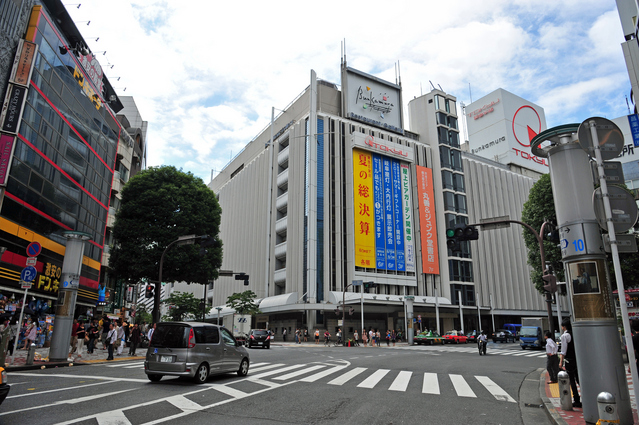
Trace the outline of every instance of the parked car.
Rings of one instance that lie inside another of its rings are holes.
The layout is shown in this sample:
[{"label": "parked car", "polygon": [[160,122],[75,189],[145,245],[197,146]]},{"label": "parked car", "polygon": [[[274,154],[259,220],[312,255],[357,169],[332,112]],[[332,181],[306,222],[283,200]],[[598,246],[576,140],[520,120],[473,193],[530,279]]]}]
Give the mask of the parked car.
[{"label": "parked car", "polygon": [[444,338],[434,331],[425,331],[414,337],[414,343],[419,345],[424,344],[430,345],[437,344],[444,344]]},{"label": "parked car", "polygon": [[476,343],[477,341],[478,332],[474,330],[475,331],[470,332],[466,334],[468,344],[469,343]]},{"label": "parked car", "polygon": [[10,390],[10,385],[7,384],[7,377],[6,370],[2,367],[0,367],[0,405],[4,401],[8,394]]},{"label": "parked car", "polygon": [[257,346],[269,349],[270,347],[270,342],[271,336],[270,331],[263,329],[253,329],[249,331],[247,342],[248,348],[253,348],[251,347]]},{"label": "parked car", "polygon": [[457,343],[455,344],[463,343],[467,343],[467,337],[460,331],[454,330],[453,330],[446,332],[443,336],[446,343]]},{"label": "parked car", "polygon": [[149,380],[156,383],[165,375],[193,378],[197,383],[203,383],[208,379],[209,375],[234,372],[241,376],[247,375],[250,361],[248,351],[236,341],[231,332],[225,328],[217,325],[197,322],[162,322],[157,325],[147,351],[144,366],[145,372]]},{"label": "parked car", "polygon": [[492,333],[492,338],[493,342],[506,342],[512,341],[510,342],[515,342],[516,338],[514,334],[510,331],[505,329],[498,329],[498,330]]}]

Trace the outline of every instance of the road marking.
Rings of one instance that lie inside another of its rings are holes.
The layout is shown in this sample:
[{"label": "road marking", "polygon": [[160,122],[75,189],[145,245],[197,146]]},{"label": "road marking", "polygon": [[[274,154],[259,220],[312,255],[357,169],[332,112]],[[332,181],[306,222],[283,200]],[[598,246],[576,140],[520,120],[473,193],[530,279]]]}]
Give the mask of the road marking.
[{"label": "road marking", "polygon": [[[37,395],[54,392],[76,389],[81,388],[98,385],[116,382],[114,381],[104,381],[100,382],[82,385],[71,387],[57,388],[53,390],[48,390],[44,391],[27,393],[23,394],[10,396],[6,397],[8,399],[28,396]],[[13,385],[15,384],[10,384]]]},{"label": "road marking", "polygon": [[186,410],[197,411],[201,410],[202,406],[181,395],[177,395],[172,397],[169,397],[166,401],[178,408],[184,411]]},{"label": "road marking", "polygon": [[[123,363],[111,364],[105,366],[111,368],[123,367],[133,365],[143,365],[144,363],[144,361],[137,361],[135,362],[127,363]],[[91,365],[94,366],[104,366],[102,365]]]},{"label": "road marking", "polygon": [[261,374],[255,375],[250,376],[250,379],[258,379],[271,376],[277,373],[285,372],[291,370],[300,368],[306,366],[306,364],[298,364],[300,365],[296,365],[290,366],[274,371],[265,372]]},{"label": "road marking", "polygon": [[358,367],[357,367],[341,376],[332,380],[332,381],[328,382],[328,384],[333,385],[342,385],[361,373],[365,371],[368,368]]},{"label": "road marking", "polygon": [[274,378],[274,380],[287,380],[298,376],[315,370],[320,369],[326,367],[323,365],[315,365],[317,366],[313,366],[306,369],[300,370]]},{"label": "road marking", "polygon": [[504,390],[493,381],[489,378],[485,376],[474,376],[495,398],[500,401],[506,401],[516,403],[516,401]]},{"label": "road marking", "polygon": [[313,375],[311,375],[300,380],[302,382],[313,382],[337,372],[347,367],[348,366],[336,366],[334,367],[320,372]]},{"label": "road marking", "polygon": [[[62,405],[67,404],[73,404],[89,402],[95,402],[96,398],[95,394],[90,396],[82,397],[73,399],[65,400],[60,401],[45,405],[34,406],[22,409],[15,410],[6,412],[1,412],[0,416],[34,410],[49,407]],[[120,390],[122,391],[108,392],[109,396],[134,390],[132,389]],[[68,423],[73,423],[79,420],[74,420]]]},{"label": "road marking", "polygon": [[113,377],[100,376],[90,375],[78,375],[56,374],[51,374],[41,375],[33,373],[28,373],[12,372],[11,375],[16,376],[27,376],[32,377],[36,376],[43,377],[55,377],[64,378],[79,379],[102,380],[123,382],[128,382],[149,383],[148,379],[125,378]]},{"label": "road marking", "polygon": [[391,371],[387,369],[379,369],[371,375],[357,386],[361,388],[374,388],[384,376]]},{"label": "road marking", "polygon": [[424,377],[422,389],[422,393],[429,394],[434,394],[439,395],[440,391],[437,374],[435,373],[424,373]]},{"label": "road marking", "polygon": [[400,372],[394,381],[389,388],[390,391],[406,391],[408,385],[412,375],[412,372],[408,371],[400,371]]},{"label": "road marking", "polygon": [[258,367],[252,366],[250,370],[252,371],[250,372],[257,372],[265,370],[272,369],[278,367],[284,366],[284,364],[275,364],[267,365],[263,364],[263,365]]},{"label": "road marking", "polygon": [[124,414],[122,410],[115,410],[113,411],[101,413],[95,416],[95,418],[99,425],[131,425],[131,423],[128,419]]},{"label": "road marking", "polygon": [[471,397],[476,398],[475,394],[465,380],[461,375],[453,374],[449,374],[452,383],[458,396],[463,397]]}]

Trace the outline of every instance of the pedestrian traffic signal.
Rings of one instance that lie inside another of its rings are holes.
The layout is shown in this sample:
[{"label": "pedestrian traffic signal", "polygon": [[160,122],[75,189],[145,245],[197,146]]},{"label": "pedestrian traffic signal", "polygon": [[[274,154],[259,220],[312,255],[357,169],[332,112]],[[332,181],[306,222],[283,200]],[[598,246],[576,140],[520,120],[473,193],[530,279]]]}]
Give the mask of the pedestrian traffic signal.
[{"label": "pedestrian traffic signal", "polygon": [[557,279],[555,275],[548,274],[541,277],[547,284],[543,286],[545,290],[551,293],[553,293],[557,292]]},{"label": "pedestrian traffic signal", "polygon": [[151,284],[147,284],[146,286],[145,297],[148,298],[152,298],[154,297],[154,293],[155,285]]},{"label": "pedestrian traffic signal", "polygon": [[374,288],[378,285],[374,282],[370,281],[371,282],[363,282],[364,287],[364,291],[367,293],[370,291],[368,290]]}]

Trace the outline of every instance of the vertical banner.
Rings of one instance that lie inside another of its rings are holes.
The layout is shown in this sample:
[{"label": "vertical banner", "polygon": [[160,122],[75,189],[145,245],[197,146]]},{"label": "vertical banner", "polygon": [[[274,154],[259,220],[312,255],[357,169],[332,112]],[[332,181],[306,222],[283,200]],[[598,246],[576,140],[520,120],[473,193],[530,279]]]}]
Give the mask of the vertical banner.
[{"label": "vertical banner", "polygon": [[373,215],[373,191],[372,154],[354,148],[353,153],[354,211],[355,265],[360,267],[369,268],[375,268],[376,261],[375,250],[374,218]]},{"label": "vertical banner", "polygon": [[385,228],[383,204],[383,180],[382,161],[381,156],[377,154],[373,154],[373,175],[374,197],[374,212],[375,226],[376,268],[386,270]]},{"label": "vertical banner", "polygon": [[421,238],[422,262],[423,272],[427,274],[439,274],[439,266],[437,242],[436,220],[435,215],[433,182],[431,169],[420,166],[416,166],[418,188],[419,206],[419,218]]},{"label": "vertical banner", "polygon": [[639,147],[639,117],[637,114],[628,115],[628,117],[629,125],[633,139],[633,143],[635,147]]},{"label": "vertical banner", "polygon": [[410,175],[410,169],[408,165],[402,164],[401,167],[401,181],[402,193],[403,211],[402,209],[403,217],[404,244],[405,252],[405,268],[407,272],[415,272],[415,254],[413,240],[413,227],[411,194]]},{"label": "vertical banner", "polygon": [[10,169],[11,161],[13,155],[13,151],[15,143],[15,137],[5,134],[0,134],[0,186],[4,186],[6,185]]},{"label": "vertical banner", "polygon": [[384,209],[385,231],[386,255],[386,260],[387,270],[396,270],[395,243],[394,229],[393,212],[393,201],[391,160],[385,157],[382,161],[383,165],[383,189]]},{"label": "vertical banner", "polygon": [[393,204],[394,226],[395,237],[396,257],[396,267],[397,271],[405,271],[405,258],[404,245],[403,222],[402,199],[401,186],[400,163],[396,160],[392,160],[393,193]]}]

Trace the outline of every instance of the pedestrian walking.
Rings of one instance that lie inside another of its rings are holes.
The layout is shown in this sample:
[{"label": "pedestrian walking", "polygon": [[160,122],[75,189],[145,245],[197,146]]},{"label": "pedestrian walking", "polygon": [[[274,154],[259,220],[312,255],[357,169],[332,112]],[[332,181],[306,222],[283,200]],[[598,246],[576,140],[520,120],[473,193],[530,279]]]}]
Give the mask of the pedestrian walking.
[{"label": "pedestrian walking", "polygon": [[308,341],[308,337],[309,333],[307,328],[305,328],[303,332],[304,338],[304,342],[307,342]]},{"label": "pedestrian walking", "polygon": [[121,356],[125,343],[125,333],[124,326],[118,326],[117,329],[117,339],[116,343],[117,351],[117,356]]},{"label": "pedestrian walking", "polygon": [[558,374],[559,370],[559,359],[557,353],[557,345],[553,339],[551,331],[546,331],[545,334],[546,345],[547,363],[547,369],[549,376],[549,383],[557,383]]},{"label": "pedestrian walking", "polygon": [[137,323],[133,325],[133,329],[131,331],[130,340],[129,355],[134,356],[136,355],[136,351],[137,347],[140,342],[141,338],[141,331]]},{"label": "pedestrian walking", "polygon": [[574,399],[573,403],[573,407],[582,407],[577,386],[579,380],[574,343],[572,336],[572,328],[569,318],[565,318],[562,322],[562,328],[563,332],[561,336],[561,355],[559,365],[560,370],[563,366],[570,377],[570,383]]},{"label": "pedestrian walking", "polygon": [[286,343],[287,330],[288,329],[284,328],[282,334],[284,343],[285,341]]},{"label": "pedestrian walking", "polygon": [[70,345],[71,347],[70,351],[70,355],[74,353],[77,349],[77,341],[78,339],[77,334],[77,330],[79,325],[77,319],[73,320]]},{"label": "pedestrian walking", "polygon": [[82,354],[84,346],[86,336],[86,330],[83,321],[79,321],[78,323],[78,327],[76,332],[77,340],[77,351],[78,357],[82,357]]},{"label": "pedestrian walking", "polygon": [[315,332],[315,336],[314,334],[315,340],[315,344],[318,345],[319,343],[319,338],[320,334],[319,329],[316,329]]},{"label": "pedestrian walking", "polygon": [[395,331],[396,330],[392,330],[391,333],[391,339],[393,346],[394,348],[396,344],[396,342],[397,335]]},{"label": "pedestrian walking", "polygon": [[324,335],[325,342],[324,344],[325,346],[329,345],[330,339],[330,334],[328,330],[325,330]]},{"label": "pedestrian walking", "polygon": [[355,330],[353,335],[355,347],[359,345],[359,336],[357,330]]},{"label": "pedestrian walking", "polygon": [[30,325],[25,332],[25,341],[23,349],[27,350],[30,345],[35,342],[35,341],[37,334],[37,327],[35,321],[33,321]]},{"label": "pedestrian walking", "polygon": [[153,324],[149,330],[147,336],[149,343],[149,347],[150,345],[153,333],[156,328],[156,323],[153,323]]},{"label": "pedestrian walking", "polygon": [[374,340],[375,334],[371,327],[371,329],[369,331],[369,339],[371,347],[375,346],[374,345]]},{"label": "pedestrian walking", "polygon": [[294,335],[295,341],[295,343],[300,343],[300,331],[298,327],[295,332],[295,337]]},{"label": "pedestrian walking", "polygon": [[390,347],[391,333],[389,330],[387,330],[385,340],[386,338],[387,346],[388,347]]},{"label": "pedestrian walking", "polygon": [[109,325],[109,330],[106,334],[106,340],[107,344],[108,356],[106,360],[114,360],[113,355],[113,353],[114,345],[117,339],[117,333],[112,322]]},{"label": "pedestrian walking", "polygon": [[368,339],[367,332],[363,328],[362,335],[363,346],[366,347],[368,343]]},{"label": "pedestrian walking", "polygon": [[98,326],[95,320],[93,320],[93,322],[89,328],[88,333],[88,338],[87,353],[91,354],[94,352],[96,341],[99,336],[99,331]]},{"label": "pedestrian walking", "polygon": [[102,319],[102,334],[101,339],[102,337],[103,350],[107,350],[109,344],[108,341],[107,337],[110,329],[110,325],[111,323],[109,318],[105,315]]},{"label": "pedestrian walking", "polygon": [[377,347],[381,347],[381,333],[378,329],[376,332],[376,339]]}]

